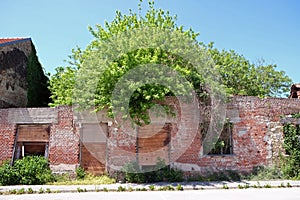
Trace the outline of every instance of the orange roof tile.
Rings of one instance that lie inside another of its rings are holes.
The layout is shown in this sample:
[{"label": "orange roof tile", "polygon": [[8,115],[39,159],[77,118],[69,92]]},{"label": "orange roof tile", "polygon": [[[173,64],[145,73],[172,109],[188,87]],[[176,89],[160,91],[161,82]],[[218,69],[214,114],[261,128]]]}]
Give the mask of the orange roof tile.
[{"label": "orange roof tile", "polygon": [[24,38],[0,38],[0,44],[2,44],[15,41],[20,40],[26,39]]}]

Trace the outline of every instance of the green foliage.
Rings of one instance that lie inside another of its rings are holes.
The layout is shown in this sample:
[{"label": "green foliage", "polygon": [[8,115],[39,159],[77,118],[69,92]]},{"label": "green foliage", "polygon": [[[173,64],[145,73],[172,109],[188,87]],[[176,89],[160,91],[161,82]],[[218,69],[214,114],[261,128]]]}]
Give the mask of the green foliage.
[{"label": "green foliage", "polygon": [[3,164],[0,168],[0,184],[3,185],[10,185],[23,184],[28,185],[41,184],[45,184],[45,183],[53,180],[53,177],[50,170],[46,159],[42,157],[36,156],[29,156],[16,161],[13,166],[10,166],[8,162]]},{"label": "green foliage", "polygon": [[25,188],[20,188],[22,189],[17,190],[16,194],[21,195],[19,194],[24,194],[25,192]]},{"label": "green foliage", "polygon": [[3,185],[15,185],[19,183],[19,176],[18,172],[13,169],[12,166],[11,167],[8,161],[6,162],[0,166],[0,184]]},{"label": "green foliage", "polygon": [[154,191],[155,190],[155,186],[154,185],[150,185],[149,188],[150,191]]},{"label": "green foliage", "polygon": [[95,176],[91,174],[86,173],[86,174],[83,179],[77,179],[75,180],[71,179],[69,175],[68,174],[56,175],[55,174],[53,182],[50,182],[46,184],[59,185],[92,185],[107,184],[111,184],[116,182],[116,180],[112,178],[107,176],[108,175]]},{"label": "green foliage", "polygon": [[250,188],[250,185],[249,184],[241,185],[239,183],[238,188],[239,189],[246,189]]},{"label": "green foliage", "polygon": [[62,68],[64,67],[59,67],[55,69],[56,73],[55,74],[51,76],[49,87],[51,94],[50,98],[54,101],[48,105],[51,105],[49,106],[68,105],[72,105],[73,92],[75,81],[75,72],[76,70],[74,68],[70,67]]},{"label": "green foliage", "polygon": [[28,188],[27,191],[28,194],[33,194],[34,192],[32,188]]},{"label": "green foliage", "polygon": [[87,189],[85,188],[83,189],[79,187],[78,186],[77,191],[78,193],[85,192],[87,192]]},{"label": "green foliage", "polygon": [[[199,98],[204,98],[207,94],[204,85],[212,83],[207,83],[205,77],[198,73],[194,66],[176,53],[178,49],[172,49],[173,52],[169,52],[159,47],[147,48],[141,48],[128,52],[122,52],[116,53],[118,46],[114,49],[109,46],[104,46],[105,42],[117,40],[121,34],[136,30],[140,30],[144,28],[157,28],[166,30],[186,36],[198,48],[210,55],[216,65],[216,69],[220,74],[227,93],[232,94],[260,96],[279,96],[287,92],[288,87],[291,83],[291,79],[285,75],[284,71],[276,71],[276,65],[252,64],[243,56],[233,51],[218,50],[211,44],[205,45],[196,41],[198,34],[191,29],[183,30],[183,26],[176,25],[177,16],[171,16],[169,12],[161,9],[155,9],[153,1],[149,1],[149,7],[145,15],[137,14],[129,10],[129,14],[125,15],[118,11],[112,22],[105,22],[104,25],[97,25],[94,29],[89,26],[89,30],[95,39],[83,50],[79,48],[73,50],[70,62],[71,66],[66,68],[60,67],[56,69],[56,73],[51,77],[50,86],[52,103],[51,106],[79,104],[87,107],[91,107],[95,106],[97,111],[104,108],[108,108],[110,116],[114,116],[112,102],[116,106],[120,107],[121,111],[125,110],[122,104],[125,96],[130,94],[119,92],[120,99],[113,102],[112,94],[117,84],[126,73],[140,65],[151,64],[161,64],[175,69],[178,73],[188,81],[190,86],[195,90]],[[146,84],[138,88],[130,95],[129,112],[130,116],[138,125],[148,124],[150,121],[147,111],[153,106],[155,101],[159,100],[163,100],[165,96],[174,95],[174,92],[160,84]],[[138,85],[131,80],[127,81],[122,80],[125,88],[134,88]],[[99,75],[102,75],[96,85],[95,91],[90,88],[87,88],[92,91],[84,90],[85,87],[95,87],[92,77]],[[134,46],[134,41],[121,41],[119,45],[124,45],[124,48]],[[120,56],[108,64],[104,58],[116,56]],[[95,68],[89,68],[88,74],[81,74],[86,66],[92,65]],[[182,92],[183,84],[174,84],[173,84],[177,90]],[[74,77],[79,76],[86,76],[87,78],[81,82]],[[77,90],[84,91],[84,94],[75,92],[73,87],[78,87]],[[158,77],[161,73],[160,68],[155,68]],[[169,84],[173,81],[168,79],[164,79]],[[74,94],[78,101],[73,102]],[[75,85],[75,78],[78,82],[78,86]],[[128,118],[128,115],[123,115],[124,118]],[[139,5],[140,14],[141,12],[141,6]],[[100,53],[95,55],[95,51]],[[167,38],[163,38],[168,42]]]},{"label": "green foliage", "polygon": [[269,167],[259,166],[254,168],[253,168],[252,172],[246,178],[250,180],[256,181],[261,180],[275,180],[284,179],[284,175],[280,168],[278,167]]},{"label": "green foliage", "polygon": [[51,192],[50,188],[46,188],[46,193],[49,193],[47,194],[51,193]]},{"label": "green foliage", "polygon": [[232,50],[228,51],[224,50],[220,51],[213,47],[213,43],[211,43],[206,47],[215,63],[217,68],[221,75],[223,83],[226,87],[227,93],[235,95],[243,95],[264,97],[267,96],[281,96],[288,93],[292,80],[286,75],[284,71],[276,71],[276,65],[268,64],[266,65],[263,60],[257,63],[258,64],[253,64],[243,56]]},{"label": "green foliage", "polygon": [[181,191],[185,190],[184,189],[181,184],[179,184],[176,186],[176,190]]},{"label": "green foliage", "polygon": [[300,118],[300,111],[299,113],[293,114],[292,115],[293,118]]},{"label": "green foliage", "polygon": [[13,164],[13,169],[18,172],[20,178],[19,182],[20,184],[33,185],[44,184],[52,180],[53,177],[47,161],[44,157],[36,156],[28,156],[18,160]]},{"label": "green foliage", "polygon": [[283,159],[283,163],[282,170],[285,176],[289,178],[294,178],[299,179],[300,177],[300,126],[298,125],[297,125],[288,124],[284,126],[284,145],[287,156],[287,157]]},{"label": "green foliage", "polygon": [[31,45],[32,49],[31,53],[28,58],[27,69],[27,78],[28,86],[27,97],[28,101],[27,103],[27,107],[47,107],[50,101],[50,91],[48,88],[49,81],[48,77],[44,74],[44,71],[38,59],[34,45],[33,44]]},{"label": "green foliage", "polygon": [[40,188],[38,192],[39,194],[43,194],[45,192],[43,188]]},{"label": "green foliage", "polygon": [[158,159],[156,166],[153,169],[146,172],[140,169],[140,167],[136,162],[132,162],[128,163],[123,166],[123,170],[125,173],[125,181],[127,181],[133,183],[147,183],[164,181],[175,182],[179,182],[183,181],[183,172],[180,170],[174,169],[167,166],[165,164],[163,160]]},{"label": "green foliage", "polygon": [[227,184],[223,184],[222,188],[225,189],[229,189],[228,185]]},{"label": "green foliage", "polygon": [[79,166],[76,170],[76,179],[80,179],[78,180],[83,179],[84,179],[86,175],[86,173],[84,169],[80,167]]},{"label": "green foliage", "polygon": [[119,186],[117,190],[119,192],[125,192],[126,191],[126,187]]}]

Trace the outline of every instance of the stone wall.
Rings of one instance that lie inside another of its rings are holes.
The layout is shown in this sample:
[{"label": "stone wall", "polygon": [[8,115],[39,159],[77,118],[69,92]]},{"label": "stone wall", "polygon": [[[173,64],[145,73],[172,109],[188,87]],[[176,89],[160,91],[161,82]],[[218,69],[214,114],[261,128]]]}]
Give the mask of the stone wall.
[{"label": "stone wall", "polygon": [[31,41],[30,37],[25,39],[22,39],[12,42],[5,44],[0,45],[0,108],[13,107],[25,107],[27,104],[27,74],[26,69],[27,67],[28,57],[31,51]]}]

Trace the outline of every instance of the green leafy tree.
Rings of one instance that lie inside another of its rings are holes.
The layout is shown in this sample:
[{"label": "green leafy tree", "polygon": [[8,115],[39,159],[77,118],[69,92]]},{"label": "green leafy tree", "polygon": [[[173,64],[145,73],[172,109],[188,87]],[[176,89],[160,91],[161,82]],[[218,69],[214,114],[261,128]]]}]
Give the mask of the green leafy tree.
[{"label": "green leafy tree", "polygon": [[269,64],[265,65],[263,61],[255,65],[248,60],[243,56],[232,50],[228,51],[224,50],[220,51],[213,47],[213,43],[210,43],[207,48],[214,61],[216,65],[215,67],[218,69],[222,77],[223,84],[226,85],[227,93],[234,95],[243,95],[264,97],[269,96],[273,97],[285,95],[289,90],[289,88],[292,83],[291,79],[286,75],[284,71],[277,71],[276,68],[278,66]]},{"label": "green leafy tree", "polygon": [[[196,39],[199,34],[191,29],[184,30],[183,27],[176,24],[177,16],[171,16],[169,12],[161,9],[155,9],[153,1],[149,1],[149,8],[143,16],[141,13],[141,5],[139,5],[139,14],[129,10],[129,14],[125,15],[118,11],[113,21],[104,23],[104,26],[98,24],[95,28],[89,27],[90,32],[94,36],[94,40],[83,50],[79,48],[73,50],[70,63],[72,67],[63,68],[59,67],[56,74],[52,76],[50,83],[51,97],[53,102],[50,106],[65,105],[70,105],[74,103],[91,107],[95,106],[96,111],[107,107],[112,117],[113,112],[112,101],[122,109],[126,109],[122,103],[122,97],[130,95],[129,109],[130,117],[136,120],[140,124],[149,123],[149,118],[146,111],[153,106],[155,101],[163,100],[165,96],[174,95],[181,95],[187,93],[187,87],[193,88],[199,97],[205,97],[207,92],[206,84],[208,84],[206,76],[214,76],[212,72],[200,73],[193,65],[183,57],[177,54],[178,47],[168,51],[162,48],[154,46],[151,48],[137,48],[129,52],[118,52],[118,45],[112,47],[106,44],[112,44],[111,41],[118,41],[120,35],[127,34],[136,30],[150,30],[144,33],[148,37],[153,39],[154,44],[159,40],[172,41],[172,38],[153,37],[156,33],[154,28],[162,30],[167,30],[177,35],[183,35],[190,40],[191,44],[199,49],[199,55],[197,59],[201,62],[205,62],[203,57],[210,55],[216,65],[215,68],[222,78],[225,89],[228,94],[232,94],[261,96],[275,96],[283,94],[292,81],[281,71],[279,72],[275,70],[276,65],[256,65],[252,64],[244,57],[233,51],[217,50],[212,44],[206,45],[199,43]],[[159,64],[169,66],[177,71],[184,79],[188,81],[188,86],[169,80],[168,77],[161,80],[173,85],[179,93],[175,94],[173,90],[160,84],[150,84],[138,85],[133,81],[127,80],[122,82],[123,87],[132,88],[136,88],[132,94],[128,94],[128,91],[120,90],[119,99],[113,99],[113,93],[120,80],[131,70],[147,63],[156,74],[162,76],[169,73],[168,71],[163,71],[158,67],[154,67],[150,64]],[[94,87],[95,83],[88,77],[94,77],[98,74],[101,74],[95,90],[88,91],[84,88]],[[120,46],[130,49],[134,42],[133,40],[128,41],[120,40]],[[105,62],[106,57],[114,57],[114,55],[121,55],[109,63]],[[178,36],[176,43],[180,44],[185,38]],[[72,101],[75,95],[77,102]],[[86,70],[88,64],[92,66]],[[83,90],[85,94],[78,92]],[[220,90],[224,89],[220,86]],[[211,82],[210,85],[215,84]]]}]

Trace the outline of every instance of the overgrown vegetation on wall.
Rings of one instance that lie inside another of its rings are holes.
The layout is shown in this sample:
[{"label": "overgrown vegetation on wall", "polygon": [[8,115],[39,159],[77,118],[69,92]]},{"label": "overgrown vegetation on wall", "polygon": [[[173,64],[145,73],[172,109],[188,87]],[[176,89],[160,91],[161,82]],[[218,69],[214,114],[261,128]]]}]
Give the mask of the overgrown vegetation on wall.
[{"label": "overgrown vegetation on wall", "polygon": [[47,76],[44,73],[44,71],[41,65],[38,60],[38,58],[36,54],[36,50],[33,44],[32,45],[32,49],[31,53],[28,58],[27,69],[27,75],[28,89],[27,98],[28,100],[27,107],[47,107],[49,102],[50,102],[50,91],[48,88],[48,84],[49,80]]},{"label": "overgrown vegetation on wall", "polygon": [[[188,52],[186,48],[182,54],[194,59],[200,59],[201,63],[209,58],[213,61],[214,67],[204,68],[216,70],[222,79],[226,93],[234,95],[269,96],[281,96],[288,92],[288,88],[291,84],[291,79],[282,71],[278,71],[275,65],[262,63],[254,64],[235,51],[219,50],[214,47],[212,42],[207,45],[197,40],[198,33],[192,29],[184,30],[183,26],[177,25],[177,16],[172,16],[169,11],[155,8],[154,1],[148,0],[148,10],[141,12],[142,8],[139,3],[139,13],[134,13],[131,9],[127,15],[117,11],[115,17],[112,22],[105,22],[104,25],[99,24],[94,28],[88,28],[95,39],[84,49],[76,48],[73,52],[70,62],[71,66],[63,68],[59,67],[50,82],[51,98],[54,102],[49,106],[68,105],[75,103],[90,108],[96,108],[96,112],[107,107],[111,117],[115,114],[112,109],[120,108],[120,112],[124,114],[124,119],[131,117],[138,124],[148,124],[150,119],[147,111],[154,105],[154,101],[163,101],[165,96],[176,95],[175,92],[180,92],[180,96],[187,93],[182,92],[184,84],[175,84],[174,80],[169,77],[161,82],[165,84],[146,84],[144,77],[137,80],[124,76],[143,65],[151,66],[151,74],[155,74],[157,78],[164,78],[166,74],[180,74],[200,97],[207,95],[205,85],[214,85],[218,82],[209,83],[207,76],[211,73],[199,73],[198,69],[203,69],[204,65],[194,66],[186,59],[179,56],[184,45],[178,48],[177,44],[183,44],[186,39],[192,43],[188,47],[194,46],[197,51]],[[139,47],[145,43],[144,38],[146,33],[151,37],[156,37],[152,41],[151,48]],[[130,97],[129,114],[125,112],[128,105],[123,105],[130,92],[127,88],[135,89]],[[118,85],[121,80],[123,88],[114,100],[112,95]],[[123,42],[124,34],[130,36],[141,30],[147,30],[130,40],[126,36]],[[163,72],[161,66],[167,66],[175,71],[171,73]],[[164,36],[166,29],[172,33]],[[176,88],[162,87],[167,85],[173,86]],[[197,53],[197,56],[192,56],[191,53]],[[166,45],[171,51],[166,51]],[[98,83],[91,82],[99,79]],[[181,35],[185,36],[181,42]],[[136,85],[143,85],[136,89]],[[162,30],[158,35],[157,30]],[[177,37],[172,36],[174,32]],[[126,49],[121,51],[120,47]],[[115,38],[119,38],[119,43]],[[219,79],[214,76],[214,80]],[[148,33],[152,30],[153,34]]]},{"label": "overgrown vegetation on wall", "polygon": [[[283,159],[283,163],[282,170],[285,176],[289,178],[293,178],[300,179],[300,125],[299,125],[288,124],[284,126],[284,145],[286,153],[287,156]],[[293,116],[299,119],[300,115],[298,116]]]}]

